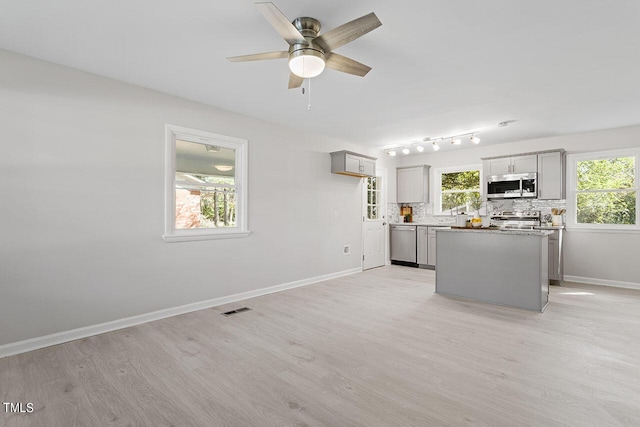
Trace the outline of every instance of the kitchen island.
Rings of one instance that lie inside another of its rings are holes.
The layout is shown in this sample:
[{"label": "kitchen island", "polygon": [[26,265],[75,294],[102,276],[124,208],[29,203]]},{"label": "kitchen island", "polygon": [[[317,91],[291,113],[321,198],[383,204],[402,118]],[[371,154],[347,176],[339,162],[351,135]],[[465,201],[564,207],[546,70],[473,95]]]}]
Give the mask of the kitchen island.
[{"label": "kitchen island", "polygon": [[457,229],[437,230],[437,250],[436,293],[461,297],[502,305],[538,311],[542,312],[548,303],[549,278],[548,267],[548,237],[554,231],[546,230]]}]

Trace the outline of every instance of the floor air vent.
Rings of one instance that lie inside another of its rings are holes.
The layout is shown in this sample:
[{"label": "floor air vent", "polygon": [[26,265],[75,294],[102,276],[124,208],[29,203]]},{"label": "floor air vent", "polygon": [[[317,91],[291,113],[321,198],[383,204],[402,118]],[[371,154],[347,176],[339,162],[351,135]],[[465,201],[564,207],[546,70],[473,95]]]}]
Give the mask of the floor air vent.
[{"label": "floor air vent", "polygon": [[222,313],[222,315],[227,316],[228,316],[244,312],[252,310],[251,309],[247,307],[243,307],[238,309],[229,311]]}]

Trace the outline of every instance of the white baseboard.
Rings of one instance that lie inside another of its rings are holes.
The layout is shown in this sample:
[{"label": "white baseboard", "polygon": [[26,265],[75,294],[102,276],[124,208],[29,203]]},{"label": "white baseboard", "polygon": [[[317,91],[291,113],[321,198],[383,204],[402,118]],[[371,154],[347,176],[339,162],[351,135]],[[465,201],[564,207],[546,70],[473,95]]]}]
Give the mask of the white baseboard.
[{"label": "white baseboard", "polygon": [[129,327],[186,313],[209,308],[260,296],[287,290],[357,273],[362,271],[361,267],[351,269],[269,287],[212,299],[156,311],[103,323],[61,332],[7,344],[0,346],[0,358],[35,350],[95,335]]},{"label": "white baseboard", "polygon": [[564,275],[564,280],[569,282],[573,282],[589,284],[601,286],[607,286],[624,288],[640,290],[640,283],[617,281],[600,279],[583,277],[578,276]]}]

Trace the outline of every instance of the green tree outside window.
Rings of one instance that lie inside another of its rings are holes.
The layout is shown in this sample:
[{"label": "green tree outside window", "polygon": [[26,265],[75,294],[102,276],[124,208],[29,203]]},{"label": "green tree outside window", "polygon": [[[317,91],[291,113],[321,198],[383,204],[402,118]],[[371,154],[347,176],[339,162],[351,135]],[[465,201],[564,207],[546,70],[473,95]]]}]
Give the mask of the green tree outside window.
[{"label": "green tree outside window", "polygon": [[471,170],[467,171],[462,171],[446,173],[441,173],[441,212],[457,210],[461,212],[468,210],[467,206],[470,200],[480,197],[480,170]]},{"label": "green tree outside window", "polygon": [[577,180],[576,199],[577,210],[576,215],[577,223],[590,224],[636,224],[636,205],[637,185],[635,177],[635,157],[617,157],[611,158],[594,160],[578,161],[576,167]]}]

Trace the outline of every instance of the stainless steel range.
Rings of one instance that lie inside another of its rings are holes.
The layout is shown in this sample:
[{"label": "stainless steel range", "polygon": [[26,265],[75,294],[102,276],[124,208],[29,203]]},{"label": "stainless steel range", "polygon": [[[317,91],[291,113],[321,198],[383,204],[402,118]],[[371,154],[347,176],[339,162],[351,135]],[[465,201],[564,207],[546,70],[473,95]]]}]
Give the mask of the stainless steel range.
[{"label": "stainless steel range", "polygon": [[506,211],[495,213],[491,218],[493,225],[503,228],[510,229],[532,229],[537,226],[540,226],[540,211],[530,210],[532,211]]}]

